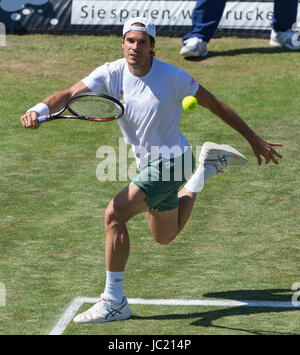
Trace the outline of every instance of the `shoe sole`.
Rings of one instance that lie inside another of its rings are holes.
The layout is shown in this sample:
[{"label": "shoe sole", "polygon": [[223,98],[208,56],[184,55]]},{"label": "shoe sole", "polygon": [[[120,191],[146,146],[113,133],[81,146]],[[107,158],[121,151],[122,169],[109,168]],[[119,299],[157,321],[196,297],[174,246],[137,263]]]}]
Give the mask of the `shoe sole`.
[{"label": "shoe sole", "polygon": [[107,319],[102,320],[98,320],[84,321],[75,321],[73,318],[73,323],[78,324],[100,324],[108,322],[118,321],[125,320],[129,319],[131,317],[131,313],[129,316],[124,317],[120,317],[112,319],[111,318],[106,320]]},{"label": "shoe sole", "polygon": [[127,312],[127,315],[122,314],[118,317],[111,319],[113,318],[97,320],[83,321],[76,321],[76,316],[73,320],[73,323],[78,324],[99,324],[109,322],[125,320],[129,319],[131,316],[131,311],[129,308],[129,315]]},{"label": "shoe sole", "polygon": [[[248,162],[247,158],[234,148],[228,145],[222,144],[221,145],[211,142],[205,142],[203,145],[202,149],[208,150],[214,154],[218,155],[220,153],[225,151],[230,154],[235,156],[236,160],[233,165],[244,165]],[[199,161],[199,162],[204,163],[203,159],[201,159],[201,155]]]},{"label": "shoe sole", "polygon": [[300,50],[300,46],[296,47],[292,46],[293,45],[282,44],[279,42],[274,40],[270,40],[270,42],[269,43],[271,47],[282,47],[292,51],[298,51]]},{"label": "shoe sole", "polygon": [[112,319],[103,320],[92,322],[95,323],[100,324],[108,322],[120,321],[129,319],[131,317],[131,313],[129,316],[122,316]]},{"label": "shoe sole", "polygon": [[208,51],[204,51],[206,52],[202,52],[201,54],[195,54],[191,52],[181,53],[180,54],[181,56],[185,58],[190,57],[194,58],[199,57],[204,57],[208,55]]}]

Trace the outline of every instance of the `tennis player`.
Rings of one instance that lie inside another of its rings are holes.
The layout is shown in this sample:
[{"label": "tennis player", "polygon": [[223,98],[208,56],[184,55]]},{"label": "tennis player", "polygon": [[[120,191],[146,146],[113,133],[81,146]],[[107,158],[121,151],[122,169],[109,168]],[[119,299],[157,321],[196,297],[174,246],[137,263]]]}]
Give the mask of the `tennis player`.
[{"label": "tennis player", "polygon": [[276,164],[281,156],[274,148],[283,144],[269,142],[259,137],[242,119],[233,109],[205,89],[185,71],[154,58],[156,32],[154,24],[144,18],[132,18],[124,24],[122,45],[124,54],[124,58],[100,66],[89,75],[67,90],[58,92],[29,110],[21,119],[25,128],[38,128],[37,116],[59,111],[71,96],[86,91],[94,91],[108,94],[121,100],[125,107],[125,114],[118,122],[123,135],[127,143],[131,144],[140,172],[125,189],[115,196],[108,205],[105,214],[106,252],[106,285],[99,301],[89,309],[73,318],[75,323],[101,323],[111,321],[128,319],[131,315],[130,307],[124,294],[123,285],[124,273],[129,254],[129,236],[126,224],[134,215],[145,213],[149,228],[156,241],[161,244],[168,244],[180,233],[189,218],[197,196],[207,180],[230,165],[244,165],[248,160],[233,147],[207,142],[203,144],[197,169],[192,174],[194,162],[187,140],[181,132],[179,126],[182,99],[186,96],[192,95],[196,97],[199,105],[208,109],[239,133],[249,142],[260,166],[264,157],[266,163],[272,162]]}]

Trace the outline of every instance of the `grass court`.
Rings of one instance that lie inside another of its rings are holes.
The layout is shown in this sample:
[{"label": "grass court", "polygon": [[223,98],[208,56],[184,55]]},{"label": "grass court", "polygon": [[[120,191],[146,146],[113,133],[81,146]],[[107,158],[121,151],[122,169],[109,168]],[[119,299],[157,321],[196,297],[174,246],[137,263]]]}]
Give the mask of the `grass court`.
[{"label": "grass court", "polygon": [[[157,37],[156,57],[185,69],[205,87],[233,107],[258,134],[270,141],[283,143],[285,147],[277,149],[284,157],[278,166],[271,164],[259,167],[248,143],[218,118],[200,107],[192,112],[182,112],[181,128],[193,149],[207,141],[230,144],[247,156],[250,162],[244,167],[232,167],[209,180],[197,199],[192,215],[184,230],[171,244],[163,246],[154,242],[143,215],[137,216],[128,223],[131,243],[131,252],[125,275],[125,293],[128,298],[156,299],[280,301],[291,302],[293,294],[292,285],[299,281],[299,241],[300,191],[299,176],[300,88],[299,53],[270,48],[267,39],[215,38],[209,44],[209,57],[201,61],[188,61],[179,56],[181,38]],[[19,36],[8,35],[6,47],[0,47],[0,279],[6,290],[6,305],[0,307],[0,334],[49,334],[69,305],[77,297],[98,297],[105,285],[105,259],[104,212],[108,203],[129,181],[101,182],[96,179],[96,169],[101,160],[95,155],[100,146],[112,146],[117,152],[121,135],[117,122],[101,123],[56,121],[45,124],[35,131],[24,130],[19,119],[26,110],[56,91],[67,88],[105,62],[116,60],[122,56],[121,39],[116,37],[32,35]],[[300,334],[299,308],[204,306],[175,306],[135,304],[131,306],[133,315],[130,320],[99,325],[68,325],[62,334],[137,335],[191,335]],[[91,305],[87,303],[80,308],[81,312]]]}]

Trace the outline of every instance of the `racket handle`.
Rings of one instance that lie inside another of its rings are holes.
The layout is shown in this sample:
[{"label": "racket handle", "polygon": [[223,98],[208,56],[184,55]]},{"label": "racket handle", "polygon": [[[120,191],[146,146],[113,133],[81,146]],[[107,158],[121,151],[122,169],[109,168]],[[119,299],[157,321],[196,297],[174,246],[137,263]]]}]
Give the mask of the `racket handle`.
[{"label": "racket handle", "polygon": [[48,121],[49,115],[42,115],[44,116],[39,116],[37,119],[38,122],[41,123]]}]

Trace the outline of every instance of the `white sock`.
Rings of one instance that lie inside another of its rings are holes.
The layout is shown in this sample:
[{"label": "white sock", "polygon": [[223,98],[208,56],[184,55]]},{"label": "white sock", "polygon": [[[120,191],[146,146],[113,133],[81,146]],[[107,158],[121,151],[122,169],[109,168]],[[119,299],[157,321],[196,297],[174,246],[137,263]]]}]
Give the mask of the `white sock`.
[{"label": "white sock", "polygon": [[195,193],[199,193],[203,188],[206,181],[217,173],[217,169],[212,165],[204,165],[200,163],[194,174],[192,176],[187,182],[184,186],[187,190]]},{"label": "white sock", "polygon": [[101,297],[108,299],[114,302],[115,303],[121,304],[123,300],[124,296],[123,284],[124,272],[116,272],[106,271],[106,283],[104,292],[101,295]]}]

